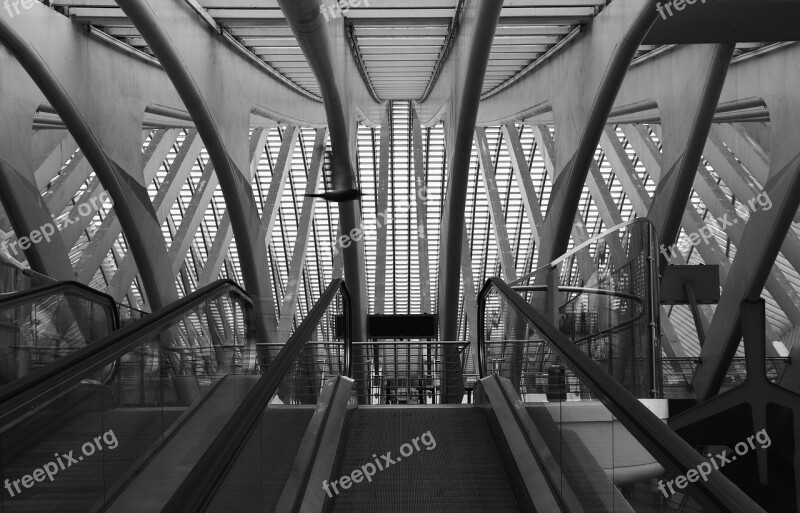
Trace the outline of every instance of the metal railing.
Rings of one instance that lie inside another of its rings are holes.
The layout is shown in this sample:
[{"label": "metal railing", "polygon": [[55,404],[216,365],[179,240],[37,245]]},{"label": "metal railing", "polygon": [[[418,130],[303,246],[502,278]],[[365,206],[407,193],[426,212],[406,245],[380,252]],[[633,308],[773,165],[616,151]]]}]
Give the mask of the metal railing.
[{"label": "metal railing", "polygon": [[[685,358],[661,358],[661,369],[664,387],[690,387],[695,373],[700,363],[700,358],[683,357]],[[747,376],[746,367],[746,360],[743,356],[733,358],[722,385],[723,388],[731,388],[743,383]],[[791,360],[787,357],[766,357],[765,362],[765,372],[770,382],[778,384]]]},{"label": "metal railing", "polygon": [[[539,312],[543,314],[584,352],[600,364],[632,393],[641,398],[660,397],[662,393],[660,382],[659,294],[655,228],[647,219],[640,218],[619,225],[577,246],[556,260],[508,284]],[[485,365],[488,359],[500,359],[506,362],[507,377],[519,388],[525,374],[532,375],[540,374],[557,362],[557,355],[537,337],[534,330],[513,322],[503,304],[486,289],[478,299],[478,317],[482,333],[491,343],[484,345],[478,358]]]},{"label": "metal railing", "polygon": [[361,359],[353,362],[353,373],[365,382],[361,393],[366,390],[365,404],[436,404],[442,402],[443,382],[445,371],[444,349],[448,347],[456,347],[462,355],[469,343],[462,341],[399,341],[380,340],[369,342],[354,342],[355,354],[366,355]]},{"label": "metal railing", "polygon": [[[438,404],[441,400],[442,383],[444,368],[443,350],[445,346],[457,346],[461,352],[468,346],[468,342],[412,341],[390,341],[352,342],[353,354],[366,355],[359,359],[354,359],[351,371],[347,373],[345,362],[347,351],[343,342],[308,342],[285,378],[283,388],[286,396],[301,404],[315,400],[325,381],[334,376],[358,376],[362,380],[361,387],[353,387],[353,402],[357,402],[360,394],[362,404]],[[281,343],[264,344],[271,351],[281,348]],[[470,386],[477,379],[470,381],[470,375],[464,375],[465,386]]]}]

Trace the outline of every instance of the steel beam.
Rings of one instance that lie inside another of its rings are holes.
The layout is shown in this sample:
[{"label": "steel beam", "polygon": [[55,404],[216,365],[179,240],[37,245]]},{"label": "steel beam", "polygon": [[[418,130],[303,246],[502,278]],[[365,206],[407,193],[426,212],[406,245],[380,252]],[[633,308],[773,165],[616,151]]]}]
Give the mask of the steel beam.
[{"label": "steel beam", "polygon": [[[217,278],[226,259],[233,236],[233,232],[227,208],[221,219],[211,248],[208,252],[207,257],[198,279],[198,288],[207,285]],[[251,180],[256,176],[258,164],[265,148],[268,130],[259,128],[253,131],[250,137],[249,148],[249,166]]]},{"label": "steel beam", "polygon": [[273,230],[277,221],[286,182],[291,172],[292,161],[294,156],[296,144],[298,140],[299,130],[296,126],[288,126],[284,132],[280,150],[274,167],[267,195],[262,206],[262,213],[261,222],[265,227],[265,244],[268,246],[271,242]]},{"label": "steel beam", "polygon": [[[376,213],[388,213],[388,197],[390,178],[390,171],[392,156],[391,149],[392,135],[391,110],[390,105],[387,104],[381,124],[380,139],[380,153],[379,170],[376,197]],[[387,253],[387,223],[378,222],[376,242],[376,258],[374,311],[377,315],[385,313],[385,295],[377,292],[385,290]]]},{"label": "steel beam", "polygon": [[705,400],[717,394],[731,360],[737,349],[741,335],[739,304],[745,299],[752,301],[758,300],[783,242],[791,227],[792,222],[800,203],[800,155],[793,140],[789,135],[800,118],[800,111],[795,107],[797,99],[791,101],[776,100],[787,112],[772,122],[774,149],[769,178],[764,187],[773,205],[769,211],[757,210],[751,216],[746,226],[722,296],[711,325],[709,336],[701,353],[702,364],[698,369],[693,384],[699,400]]},{"label": "steel beam", "polygon": [[[654,180],[658,182],[662,174],[661,155],[650,137],[649,133],[642,127],[635,127],[626,126],[624,131],[639,157],[643,159]],[[731,266],[730,260],[715,238],[707,238],[695,246],[700,255],[705,263],[719,265],[720,282],[725,290]],[[687,234],[702,234],[706,223],[696,211],[692,205],[688,205],[683,216],[683,227]],[[710,319],[714,316],[714,312],[709,306],[701,306],[702,315],[700,320],[706,332],[710,329]],[[774,291],[776,298],[780,298],[782,302],[785,295],[780,285],[780,280],[770,280],[770,289]],[[767,324],[767,331],[766,336],[768,340],[776,338],[771,324]],[[770,344],[766,352],[771,356],[778,356],[775,348]],[[706,199],[717,206],[726,202],[720,198],[716,202],[712,201],[712,196],[707,195]],[[676,263],[681,264],[686,263],[682,255],[675,255]],[[666,246],[662,246],[662,256],[666,256],[672,251],[665,251]],[[702,184],[695,179],[695,184],[701,188]]]},{"label": "steel beam", "polygon": [[[169,214],[192,169],[196,163],[201,151],[202,143],[196,130],[189,130],[153,201],[153,205],[158,221],[162,223],[169,218]],[[116,285],[112,292],[108,292],[114,297],[122,297],[130,287],[131,280],[135,275],[135,264],[131,258],[130,254],[126,254],[118,264],[118,269],[111,281]],[[126,291],[119,290],[123,285]],[[171,263],[174,271],[175,262]],[[154,167],[149,167],[150,170],[155,171]],[[117,273],[120,277],[115,280]],[[119,280],[124,276],[125,280]]]},{"label": "steel beam", "polygon": [[[649,209],[652,201],[636,171],[613,130],[607,129],[601,138],[601,146],[634,209],[638,216],[644,217]],[[648,171],[656,182],[659,178],[661,173],[661,156],[653,144],[645,145],[642,139],[641,144],[631,143]],[[706,263],[720,265],[720,278],[723,283],[730,263],[714,239],[698,250]],[[665,328],[671,347],[666,349],[674,354],[685,354],[683,343],[676,335],[668,312],[662,305],[661,310],[662,324]],[[704,223],[698,214],[689,206],[686,210],[683,220],[685,230],[690,232],[697,231]],[[709,319],[713,313],[705,306],[701,306],[701,322],[707,331]],[[683,254],[677,254],[672,257],[675,264],[686,264]],[[625,130],[629,137],[635,137],[639,134],[626,125]]]},{"label": "steel beam", "polygon": [[84,184],[90,175],[91,171],[91,167],[82,154],[79,153],[65,166],[58,177],[53,180],[51,185],[47,191],[42,195],[51,213],[56,216],[60,215],[69,202],[74,196],[76,191]]},{"label": "steel beam", "polygon": [[[725,194],[718,189],[718,185],[707,170],[701,166],[694,181],[694,189],[714,217],[721,220],[719,223],[734,245],[738,247],[741,243],[744,230],[743,225],[746,221],[741,219]],[[800,311],[798,307],[800,303],[800,298],[781,270],[773,266],[766,281],[766,288],[793,324],[800,324]],[[784,242],[790,239],[791,235],[788,235]]]},{"label": "steel beam", "polygon": [[463,231],[462,251],[461,260],[461,276],[463,281],[464,305],[463,309],[466,320],[470,345],[473,357],[473,362],[478,352],[478,346],[477,297],[472,266],[471,249],[469,238],[467,232]]},{"label": "steel beam", "polygon": [[[537,142],[544,161],[546,171],[551,178],[551,182],[555,181],[556,164],[555,157],[555,143],[549,128],[543,125],[534,126],[534,131]],[[587,247],[586,249],[580,251],[577,256],[578,260],[579,270],[587,286],[592,286],[591,283],[596,281],[596,267]],[[580,211],[576,211],[571,228],[571,236],[576,246],[586,241],[590,238]],[[545,251],[548,246],[548,241],[540,241],[539,252]]]},{"label": "steel beam", "polygon": [[[78,280],[82,283],[88,284],[93,277],[122,231],[122,225],[114,208],[103,220],[89,243],[74,266]],[[163,159],[155,162],[151,159],[165,155],[171,147],[169,140],[165,141],[161,137],[152,139],[151,144],[158,146],[162,142],[164,147],[150,151],[145,151],[145,157],[143,163],[144,169],[147,169],[149,174],[144,176],[145,183],[152,181],[159,166],[163,163]],[[154,211],[155,222],[159,224],[159,233],[162,220],[155,211],[155,207],[151,207]],[[135,257],[135,253],[129,251],[128,258],[138,261]],[[112,197],[116,208],[117,199]],[[177,187],[176,196],[181,187]]]},{"label": "steel beam", "polygon": [[37,187],[42,190],[60,173],[65,163],[71,159],[79,148],[73,137],[65,130],[61,131],[55,130],[40,130],[34,132],[32,139],[33,165],[35,179]]},{"label": "steel beam", "polygon": [[503,277],[508,282],[514,282],[517,278],[516,267],[514,261],[514,256],[509,239],[503,209],[491,156],[484,127],[477,127],[475,131],[475,140],[478,151],[479,161],[484,183],[485,191],[489,204],[490,217],[498,249],[498,255],[500,259]]},{"label": "steel beam", "polygon": [[427,220],[427,196],[423,197],[423,192],[427,190],[424,152],[423,148],[421,126],[416,110],[412,105],[412,115],[411,124],[415,186],[414,193],[416,208],[415,212],[416,220],[416,234],[419,265],[419,277],[421,301],[421,312],[427,314],[431,313],[431,289]]},{"label": "steel beam", "polygon": [[530,175],[529,166],[521,144],[519,131],[513,123],[503,125],[503,135],[505,139],[514,175],[521,193],[524,207],[529,223],[533,239],[538,247],[540,243],[540,233],[544,220],[538,196]]},{"label": "steel beam", "polygon": [[[65,224],[61,231],[61,237],[68,252],[71,252],[77,242],[83,233],[85,233],[102,204],[99,200],[107,195],[97,178],[94,178],[84,192],[74,204],[72,209],[65,216],[73,221],[69,226]],[[88,206],[87,209],[82,208]]]},{"label": "steel beam", "polygon": [[[297,229],[297,234],[288,273],[286,289],[284,293],[280,315],[278,332],[279,336],[279,343],[284,343],[289,338],[297,304],[298,292],[302,278],[314,215],[313,216],[317,198],[305,196],[303,200],[303,204]],[[308,170],[305,195],[317,193],[323,168],[327,138],[327,128],[317,129],[310,166]]]}]

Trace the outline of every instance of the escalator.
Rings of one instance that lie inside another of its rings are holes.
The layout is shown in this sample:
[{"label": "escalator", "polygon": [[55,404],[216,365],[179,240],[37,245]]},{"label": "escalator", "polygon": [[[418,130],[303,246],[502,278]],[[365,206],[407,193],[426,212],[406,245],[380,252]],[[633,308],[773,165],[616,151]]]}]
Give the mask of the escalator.
[{"label": "escalator", "polygon": [[[491,279],[486,285],[509,306],[507,314],[527,323],[585,389],[585,405],[547,402],[538,410],[524,408],[511,380],[487,373],[484,361],[478,361],[482,377],[476,388],[476,405],[364,405],[345,364],[340,375],[325,381],[315,409],[300,437],[300,423],[293,428],[270,418],[270,402],[283,378],[271,376],[271,385],[254,387],[249,412],[242,408],[229,421],[231,437],[226,432],[208,449],[206,456],[161,509],[171,513],[249,511],[304,512],[431,511],[639,512],[648,513],[663,510],[653,500],[642,501],[634,488],[659,476],[684,474],[704,460],[643,403],[608,371],[595,363],[547,319],[500,279]],[[694,499],[688,511],[758,512],[759,507],[720,473],[686,488]],[[287,362],[303,354],[302,332],[289,345],[296,346],[286,355]],[[588,423],[591,436],[586,436],[586,411],[593,410]]]},{"label": "escalator", "polygon": [[[232,282],[220,281],[193,293],[161,311],[61,356],[0,388],[0,439],[3,485],[1,512],[79,512],[100,510],[126,490],[138,475],[157,462],[163,451],[188,437],[200,444],[213,441],[220,427],[257,380],[256,345],[252,303],[246,293]],[[68,295],[81,287],[63,283],[52,286]],[[91,313],[82,307],[70,309],[74,313]],[[25,292],[38,296],[37,288]]]},{"label": "escalator", "polygon": [[[213,512],[293,512],[430,511],[643,512],[659,511],[631,493],[636,484],[665,472],[680,476],[704,460],[605,369],[600,367],[544,316],[501,280],[492,278],[486,285],[504,305],[508,326],[526,325],[581,385],[580,398],[607,417],[600,426],[596,415],[590,421],[590,438],[571,409],[584,401],[552,401],[526,410],[512,381],[487,371],[485,332],[479,338],[477,365],[482,379],[476,384],[474,405],[370,405],[352,379],[352,351],[347,294],[342,280],[334,280],[259,378],[250,299],[232,283],[222,282],[206,287],[137,323],[74,352],[0,389],[0,417],[3,471],[2,511]],[[686,489],[705,511],[758,512],[760,508],[718,472]],[[344,310],[344,341],[335,339],[334,317]],[[619,461],[632,461],[631,467],[619,467]]]},{"label": "escalator", "polygon": [[[451,407],[361,407],[349,410],[340,448],[340,454],[332,476],[344,476],[374,460],[373,454],[382,455],[391,450],[390,459],[396,463],[376,473],[371,483],[363,482],[333,494],[327,511],[334,513],[379,511],[450,512],[521,512],[485,415],[479,408],[467,405]],[[403,458],[401,448],[410,456]],[[409,453],[407,442],[414,450]]]}]

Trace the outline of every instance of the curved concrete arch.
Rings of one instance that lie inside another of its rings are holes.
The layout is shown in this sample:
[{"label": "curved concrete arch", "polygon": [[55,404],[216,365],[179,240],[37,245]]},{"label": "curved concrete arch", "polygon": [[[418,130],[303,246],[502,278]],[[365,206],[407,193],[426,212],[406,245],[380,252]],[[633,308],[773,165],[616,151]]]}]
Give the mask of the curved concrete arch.
[{"label": "curved concrete arch", "polygon": [[[249,294],[253,299],[260,322],[256,323],[262,340],[269,341],[273,339],[277,330],[277,324],[272,285],[269,273],[262,269],[269,260],[266,245],[266,231],[260,220],[249,178],[249,155],[248,140],[249,118],[252,104],[243,98],[236,98],[234,105],[226,104],[227,108],[221,109],[221,99],[200,89],[202,84],[208,86],[207,81],[198,81],[186,63],[186,59],[167,32],[162,21],[148,3],[119,0],[119,5],[141,33],[159,59],[197,127],[212,161],[224,195],[239,253],[242,275]],[[241,162],[242,145],[247,160]]]},{"label": "curved concrete arch", "polygon": [[[709,330],[709,334],[700,355],[703,365],[699,367],[693,382],[698,400],[709,399],[718,393],[724,377],[741,339],[740,306],[744,299],[754,300],[759,298],[800,204],[800,154],[795,135],[800,122],[800,93],[794,85],[800,81],[800,71],[797,67],[798,47],[794,45],[765,55],[758,59],[749,59],[731,66],[721,97],[723,103],[745,98],[762,97],[770,112],[771,150],[769,172],[762,191],[769,197],[770,209],[755,208],[746,225],[728,276],[728,285],[723,291]],[[800,389],[798,367],[790,366],[782,384],[796,391]],[[796,357],[800,348],[796,346],[791,349],[791,356]]]},{"label": "curved concrete arch", "polygon": [[[38,51],[14,31],[5,20],[0,19],[0,40],[25,70],[60,116],[115,203],[114,209],[119,218],[138,266],[149,301],[153,308],[158,308],[177,300],[177,291],[169,273],[169,263],[160,226],[157,222],[146,189],[108,155],[83,114]],[[138,130],[136,143],[142,131]]]},{"label": "curved concrete arch", "polygon": [[[23,255],[33,270],[60,280],[74,279],[75,275],[65,247],[51,214],[39,191],[34,173],[32,147],[30,139],[33,116],[41,94],[27,76],[23,83],[29,88],[18,101],[0,101],[0,118],[4,119],[0,126],[0,198],[7,216],[8,225],[4,221],[4,229],[12,228],[17,239],[0,245],[0,249],[19,260]],[[12,67],[10,61],[0,76],[0,94],[4,98],[11,98],[13,80],[5,70]],[[54,233],[34,244],[28,244],[22,237],[30,238],[31,233],[46,226],[46,231]]]}]

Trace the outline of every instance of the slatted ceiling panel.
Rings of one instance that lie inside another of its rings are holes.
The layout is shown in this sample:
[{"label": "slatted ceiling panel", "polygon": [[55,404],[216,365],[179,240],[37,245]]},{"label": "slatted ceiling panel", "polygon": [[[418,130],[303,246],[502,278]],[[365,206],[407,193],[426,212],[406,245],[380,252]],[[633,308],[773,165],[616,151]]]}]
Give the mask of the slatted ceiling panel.
[{"label": "slatted ceiling panel", "polygon": [[[421,98],[436,79],[435,70],[443,62],[450,28],[457,25],[462,0],[383,0],[363,3],[340,12],[330,8],[335,2],[324,0],[323,11],[329,18],[328,23],[351,27],[356,53],[363,62],[364,72],[370,86],[381,100]],[[606,4],[606,0],[518,0],[504,3],[484,83],[484,93],[497,88],[529,66],[579,26],[590,22]],[[278,5],[276,0],[199,0],[211,18],[241,43],[247,51],[304,90],[319,96],[318,84]],[[115,2],[108,0],[51,0],[53,6],[77,23],[92,26],[144,53],[153,55],[146,42]]]},{"label": "slatted ceiling panel", "polygon": [[[763,49],[773,44],[770,42],[745,42],[741,43],[737,43],[733,55],[734,58],[746,55]],[[635,58],[637,59],[653,52],[668,50],[678,45],[640,45],[636,53]]]},{"label": "slatted ceiling panel", "polygon": [[535,61],[572,31],[570,26],[546,25],[539,26],[531,25],[513,24],[514,19],[501,19],[493,42],[482,92],[486,93],[493,90],[519,73]]},{"label": "slatted ceiling panel", "polygon": [[[381,26],[382,20],[371,20],[361,19],[353,22],[353,35],[369,81],[379,98],[387,100],[398,99],[414,99],[422,97],[433,76],[436,64],[446,42],[450,21],[454,15],[456,0],[448,0],[441,5],[449,5],[449,16],[437,19],[430,18],[424,26]],[[355,9],[344,16],[349,19]],[[439,1],[430,3],[439,5]],[[381,5],[389,3],[384,1]]]},{"label": "slatted ceiling panel", "polygon": [[[317,82],[278,5],[276,0],[265,0],[256,2],[249,0],[200,0],[199,3],[218,24],[244,45],[248,51],[303,89],[315,95],[320,94]],[[50,4],[77,23],[92,26],[149,55],[153,54],[146,42],[121,9],[111,0],[52,0]]]}]

